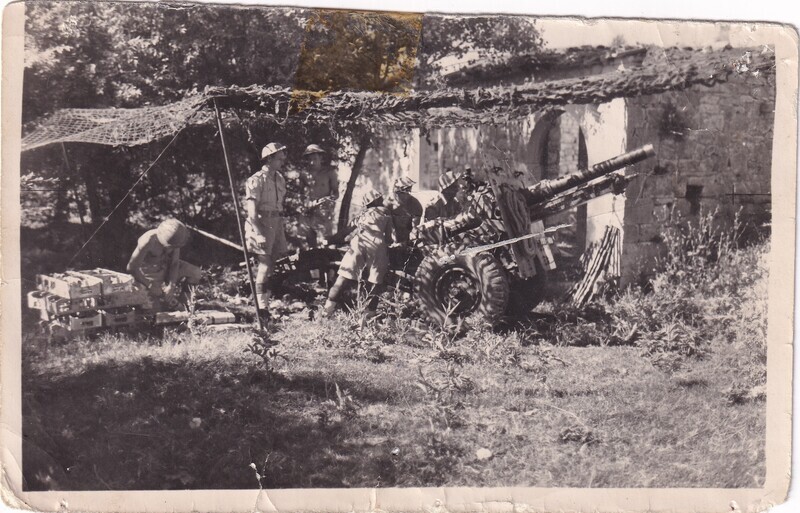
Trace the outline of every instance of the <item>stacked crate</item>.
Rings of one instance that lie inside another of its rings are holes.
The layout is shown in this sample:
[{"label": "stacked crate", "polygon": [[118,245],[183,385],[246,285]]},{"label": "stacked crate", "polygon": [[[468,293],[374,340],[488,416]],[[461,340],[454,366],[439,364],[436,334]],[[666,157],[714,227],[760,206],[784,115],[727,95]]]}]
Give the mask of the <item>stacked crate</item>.
[{"label": "stacked crate", "polygon": [[28,307],[40,310],[40,317],[53,330],[60,330],[72,332],[82,332],[98,328],[130,325],[141,322],[153,321],[149,312],[149,300],[146,290],[136,284],[131,275],[99,268],[86,271],[69,271],[65,273],[37,276],[37,290],[28,293]]}]

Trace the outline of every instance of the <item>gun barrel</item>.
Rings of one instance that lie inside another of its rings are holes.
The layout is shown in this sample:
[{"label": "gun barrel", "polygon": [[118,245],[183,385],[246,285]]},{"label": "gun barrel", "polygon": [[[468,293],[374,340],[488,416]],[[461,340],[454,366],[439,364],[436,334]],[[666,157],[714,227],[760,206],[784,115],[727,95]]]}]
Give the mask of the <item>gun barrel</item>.
[{"label": "gun barrel", "polygon": [[527,202],[532,205],[548,199],[554,195],[590,181],[612,172],[655,156],[655,152],[652,144],[648,144],[642,147],[599,163],[588,169],[579,171],[557,179],[544,180],[528,188]]}]

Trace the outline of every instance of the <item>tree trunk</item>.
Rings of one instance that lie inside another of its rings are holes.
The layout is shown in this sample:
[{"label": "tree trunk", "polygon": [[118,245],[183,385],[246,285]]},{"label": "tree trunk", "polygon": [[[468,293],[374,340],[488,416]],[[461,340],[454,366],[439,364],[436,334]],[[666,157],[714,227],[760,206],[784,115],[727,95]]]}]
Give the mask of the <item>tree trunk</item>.
[{"label": "tree trunk", "polygon": [[95,225],[102,221],[102,217],[100,211],[100,201],[97,184],[97,177],[92,175],[87,164],[82,162],[79,166],[81,176],[84,182],[89,206],[89,218],[91,225]]},{"label": "tree trunk", "polygon": [[353,191],[358,177],[361,171],[367,150],[369,149],[370,142],[370,138],[368,134],[364,134],[361,139],[359,149],[354,161],[351,171],[341,203],[338,219],[337,231],[341,233],[346,231],[349,220],[350,205],[352,200]]}]

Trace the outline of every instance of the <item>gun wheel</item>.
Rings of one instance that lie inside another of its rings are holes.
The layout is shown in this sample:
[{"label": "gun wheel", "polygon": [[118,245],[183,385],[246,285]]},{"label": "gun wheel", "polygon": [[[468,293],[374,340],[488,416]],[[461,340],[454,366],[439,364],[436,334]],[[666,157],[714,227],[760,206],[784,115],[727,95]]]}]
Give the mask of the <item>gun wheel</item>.
[{"label": "gun wheel", "polygon": [[426,315],[433,321],[443,324],[454,318],[462,318],[476,313],[493,322],[503,315],[508,304],[510,287],[504,268],[494,257],[487,253],[463,256],[450,260],[445,252],[437,252],[425,257],[419,266],[415,275],[414,290]]}]

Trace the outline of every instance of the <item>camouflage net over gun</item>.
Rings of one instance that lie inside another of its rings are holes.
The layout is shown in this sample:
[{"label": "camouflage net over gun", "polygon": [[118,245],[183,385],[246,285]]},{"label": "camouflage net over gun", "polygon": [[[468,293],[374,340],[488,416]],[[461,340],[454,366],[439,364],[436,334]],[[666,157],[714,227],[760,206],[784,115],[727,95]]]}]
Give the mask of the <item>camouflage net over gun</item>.
[{"label": "camouflage net over gun", "polygon": [[188,125],[213,123],[211,100],[215,98],[222,110],[239,109],[248,110],[273,123],[331,123],[339,126],[360,125],[395,128],[461,126],[503,123],[550,108],[571,104],[601,104],[617,98],[639,96],[684,89],[696,85],[712,86],[736,76],[746,77],[774,73],[775,59],[773,51],[733,49],[709,53],[672,49],[668,58],[640,67],[581,78],[537,82],[511,87],[419,91],[408,94],[339,91],[328,93],[259,86],[209,87],[180,101],[163,106],[128,109],[63,109],[41,122],[37,128],[22,139],[23,151],[58,142],[82,142],[120,146],[135,146],[173,135]]}]

